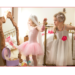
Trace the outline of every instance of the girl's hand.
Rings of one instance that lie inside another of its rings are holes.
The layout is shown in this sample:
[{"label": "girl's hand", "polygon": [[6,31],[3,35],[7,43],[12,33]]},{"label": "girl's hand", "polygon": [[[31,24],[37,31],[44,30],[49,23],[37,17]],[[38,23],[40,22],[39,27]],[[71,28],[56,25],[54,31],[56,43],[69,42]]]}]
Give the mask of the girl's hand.
[{"label": "girl's hand", "polygon": [[47,21],[47,18],[44,18],[44,21]]},{"label": "girl's hand", "polygon": [[45,25],[47,24],[46,20],[47,22],[47,18],[44,18],[43,23],[43,25],[41,29],[42,33],[45,29]]},{"label": "girl's hand", "polygon": [[43,23],[43,25],[46,25],[47,22],[47,18],[44,18]]}]

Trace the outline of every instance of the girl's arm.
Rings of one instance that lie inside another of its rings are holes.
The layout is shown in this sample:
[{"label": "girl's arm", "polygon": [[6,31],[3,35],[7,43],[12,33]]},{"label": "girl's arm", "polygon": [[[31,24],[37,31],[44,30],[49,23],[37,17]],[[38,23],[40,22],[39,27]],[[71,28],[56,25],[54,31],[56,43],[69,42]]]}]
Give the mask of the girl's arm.
[{"label": "girl's arm", "polygon": [[44,18],[43,22],[43,26],[41,28],[38,26],[36,26],[36,29],[41,32],[43,32],[45,30],[45,26],[47,19],[48,18]]},{"label": "girl's arm", "polygon": [[75,26],[65,25],[67,26],[67,30],[75,30]]},{"label": "girl's arm", "polygon": [[[74,30],[75,31],[75,26],[73,26],[67,25],[67,29],[70,30]],[[75,33],[74,34],[74,41],[75,39]]]},{"label": "girl's arm", "polygon": [[42,25],[42,28],[38,27],[40,26],[36,26],[36,29],[41,32],[45,31],[44,30]]}]

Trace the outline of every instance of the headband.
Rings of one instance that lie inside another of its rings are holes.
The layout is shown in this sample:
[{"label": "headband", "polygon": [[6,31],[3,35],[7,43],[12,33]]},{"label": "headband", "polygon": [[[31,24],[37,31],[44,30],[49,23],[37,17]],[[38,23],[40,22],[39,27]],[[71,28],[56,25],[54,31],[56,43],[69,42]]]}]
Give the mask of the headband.
[{"label": "headband", "polygon": [[[29,18],[37,25],[39,25],[38,21],[36,20],[37,18],[35,15],[31,15]],[[36,19],[35,19],[35,18],[36,18]]]}]

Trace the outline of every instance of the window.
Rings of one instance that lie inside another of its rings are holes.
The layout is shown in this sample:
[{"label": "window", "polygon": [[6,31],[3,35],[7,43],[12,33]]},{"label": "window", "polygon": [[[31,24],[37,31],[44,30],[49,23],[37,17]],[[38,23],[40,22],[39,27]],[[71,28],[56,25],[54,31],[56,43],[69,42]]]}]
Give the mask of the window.
[{"label": "window", "polygon": [[1,10],[1,16],[4,16],[6,13],[8,11],[12,12],[12,8],[0,8]]}]

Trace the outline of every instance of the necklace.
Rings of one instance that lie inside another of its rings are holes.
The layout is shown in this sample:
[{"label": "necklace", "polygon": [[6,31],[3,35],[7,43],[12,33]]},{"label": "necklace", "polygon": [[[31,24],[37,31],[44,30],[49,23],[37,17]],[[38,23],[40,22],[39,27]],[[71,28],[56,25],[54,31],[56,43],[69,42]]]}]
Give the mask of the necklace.
[{"label": "necklace", "polygon": [[61,30],[60,30],[57,28],[56,28],[58,31],[62,31],[64,29],[64,25]]}]

